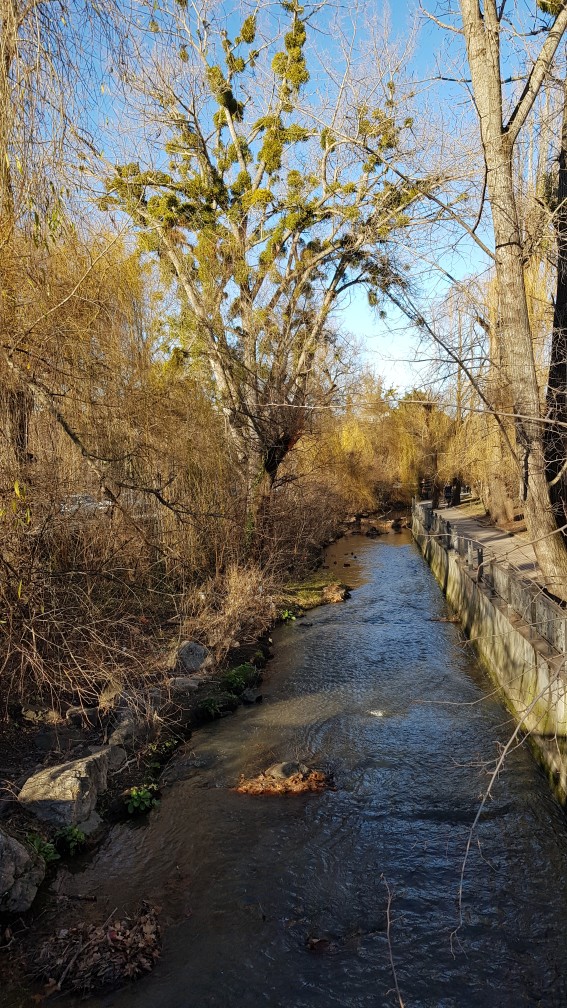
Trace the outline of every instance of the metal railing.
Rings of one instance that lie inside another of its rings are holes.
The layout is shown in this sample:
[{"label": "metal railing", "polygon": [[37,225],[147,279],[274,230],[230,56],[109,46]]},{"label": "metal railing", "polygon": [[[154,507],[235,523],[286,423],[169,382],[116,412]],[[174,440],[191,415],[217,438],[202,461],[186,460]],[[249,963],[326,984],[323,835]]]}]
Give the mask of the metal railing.
[{"label": "metal railing", "polygon": [[495,557],[485,556],[485,548],[480,542],[459,534],[450,523],[433,510],[430,502],[420,502],[413,500],[411,513],[418,518],[426,533],[436,538],[446,551],[452,550],[460,556],[469,570],[476,575],[477,582],[484,584],[491,594],[501,600],[527,624],[529,632],[542,638],[562,656],[567,650],[567,611],[546,594],[544,588],[532,579],[526,577],[512,563],[499,561]]}]

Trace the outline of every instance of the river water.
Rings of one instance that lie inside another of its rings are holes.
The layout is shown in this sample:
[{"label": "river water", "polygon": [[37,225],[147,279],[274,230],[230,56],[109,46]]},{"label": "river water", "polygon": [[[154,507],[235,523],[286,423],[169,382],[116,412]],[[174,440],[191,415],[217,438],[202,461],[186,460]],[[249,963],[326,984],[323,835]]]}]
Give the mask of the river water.
[{"label": "river water", "polygon": [[[274,634],[275,655],[263,684],[264,703],[197,732],[176,766],[177,782],[165,790],[162,803],[143,826],[119,825],[86,870],[63,881],[71,892],[97,892],[101,919],[115,907],[131,909],[144,898],[161,906],[166,929],[162,960],[151,975],[120,992],[86,1002],[88,1008],[376,1008],[398,1005],[391,956],[405,1008],[510,1008],[567,1005],[567,821],[525,745],[510,754],[476,832],[465,874],[460,930],[457,903],[459,877],[469,830],[499,748],[511,731],[509,718],[454,624],[439,621],[448,615],[444,598],[409,536],[391,534],[376,542],[353,536],[335,547],[327,563],[358,586],[348,603],[319,609]],[[333,770],[337,787],[317,796],[244,797],[231,790],[242,772],[248,776],[286,758]],[[387,885],[391,894],[391,927],[386,929]]]}]

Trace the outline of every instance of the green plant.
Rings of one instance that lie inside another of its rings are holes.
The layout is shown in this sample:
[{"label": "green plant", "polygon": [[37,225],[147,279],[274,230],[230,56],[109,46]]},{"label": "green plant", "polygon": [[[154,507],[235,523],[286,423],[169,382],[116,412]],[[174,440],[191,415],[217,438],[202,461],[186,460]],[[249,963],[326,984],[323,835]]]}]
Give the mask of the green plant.
[{"label": "green plant", "polygon": [[149,811],[150,809],[159,805],[159,800],[156,796],[158,789],[156,784],[151,783],[142,785],[138,787],[131,787],[124,793],[124,798],[128,814],[132,815],[143,814]]},{"label": "green plant", "polygon": [[284,609],[280,614],[280,619],[284,622],[290,622],[296,620],[296,615],[294,611],[290,609]]},{"label": "green plant", "polygon": [[222,709],[221,703],[218,697],[210,696],[203,699],[199,704],[197,710],[199,715],[203,716],[207,716],[212,719],[213,719],[221,715]]},{"label": "green plant", "polygon": [[167,739],[162,741],[151,743],[148,747],[147,752],[150,756],[163,757],[169,757],[179,744],[178,740],[174,739]]},{"label": "green plant", "polygon": [[175,739],[168,739],[152,743],[147,748],[145,756],[146,767],[152,776],[158,776],[162,768],[169,760],[179,745],[179,740]]},{"label": "green plant", "polygon": [[238,695],[241,693],[249,686],[257,680],[257,669],[252,663],[247,662],[232,669],[223,676],[223,683],[229,691]]},{"label": "green plant", "polygon": [[68,826],[59,830],[55,835],[55,844],[58,850],[62,853],[67,853],[73,856],[85,847],[86,843],[86,835],[82,830],[75,826]]},{"label": "green plant", "polygon": [[26,840],[29,846],[34,850],[42,857],[46,864],[48,864],[60,859],[60,855],[57,851],[54,844],[38,834],[29,832],[26,836]]}]

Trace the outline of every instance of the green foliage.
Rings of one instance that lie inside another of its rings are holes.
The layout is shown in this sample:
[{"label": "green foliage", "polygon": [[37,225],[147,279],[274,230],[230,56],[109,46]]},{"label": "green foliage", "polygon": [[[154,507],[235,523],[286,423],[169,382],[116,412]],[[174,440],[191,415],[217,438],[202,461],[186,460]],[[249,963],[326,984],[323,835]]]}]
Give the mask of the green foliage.
[{"label": "green foliage", "polygon": [[225,78],[219,65],[208,66],[206,73],[207,81],[213,95],[220,106],[228,112],[235,121],[241,121],[243,113],[243,107],[241,103],[237,101],[229,83]]},{"label": "green foliage", "polygon": [[219,696],[211,695],[202,699],[197,706],[197,712],[200,717],[206,717],[212,720],[220,716],[223,709],[221,701]]},{"label": "green foliage", "polygon": [[296,613],[291,609],[286,608],[280,613],[280,617],[281,621],[286,622],[291,622],[296,620]]},{"label": "green foliage", "polygon": [[166,763],[171,759],[171,757],[180,744],[179,740],[171,738],[152,743],[146,748],[145,759],[146,767],[152,776],[157,777]]},{"label": "green foliage", "polygon": [[153,808],[159,805],[159,800],[156,796],[159,790],[157,785],[153,783],[149,783],[136,787],[132,787],[125,792],[124,799],[127,811],[129,815],[136,815],[145,814]]},{"label": "green foliage", "polygon": [[54,838],[57,849],[62,853],[67,853],[72,856],[83,849],[86,844],[86,836],[84,832],[76,826],[67,826],[57,831]]},{"label": "green foliage", "polygon": [[540,10],[555,17],[559,14],[565,5],[565,0],[537,0],[537,5]]},{"label": "green foliage", "polygon": [[255,15],[249,15],[244,21],[241,28],[240,35],[241,40],[250,46],[254,42],[256,34],[256,19]]},{"label": "green foliage", "polygon": [[57,851],[53,842],[47,840],[39,834],[31,832],[26,834],[26,840],[28,844],[36,853],[42,857],[47,865],[60,859],[60,855]]},{"label": "green foliage", "polygon": [[246,689],[257,682],[258,676],[257,669],[254,664],[249,662],[240,665],[232,669],[224,675],[222,681],[224,686],[231,692],[238,696]]}]

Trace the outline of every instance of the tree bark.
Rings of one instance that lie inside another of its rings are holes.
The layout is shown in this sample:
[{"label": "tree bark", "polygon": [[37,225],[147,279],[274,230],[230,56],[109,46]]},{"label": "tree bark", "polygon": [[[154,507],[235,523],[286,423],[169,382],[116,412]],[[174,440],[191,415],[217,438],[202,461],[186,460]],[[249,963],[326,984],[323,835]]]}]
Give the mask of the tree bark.
[{"label": "tree bark", "polygon": [[546,399],[549,421],[545,430],[545,445],[547,476],[550,487],[550,494],[556,520],[559,526],[564,526],[567,520],[567,475],[565,471],[567,460],[567,80],[564,86],[563,112],[557,188],[557,209],[554,223],[557,237],[557,281],[554,311],[551,350]]},{"label": "tree bark", "polygon": [[532,105],[567,23],[565,11],[559,14],[554,25],[558,37],[554,48],[547,44],[552,35],[552,28],[544,45],[545,61],[536,62],[528,83],[507,127],[503,124],[502,85],[500,66],[500,29],[495,0],[486,0],[481,11],[478,0],[460,0],[463,24],[475,101],[478,113],[487,175],[487,190],[492,213],[495,244],[495,265],[500,298],[498,338],[504,372],[513,407],[522,498],[527,526],[545,582],[551,592],[567,601],[567,548],[557,528],[547,480],[544,446],[543,421],[524,278],[523,251],[513,182],[512,159],[514,141]]}]

